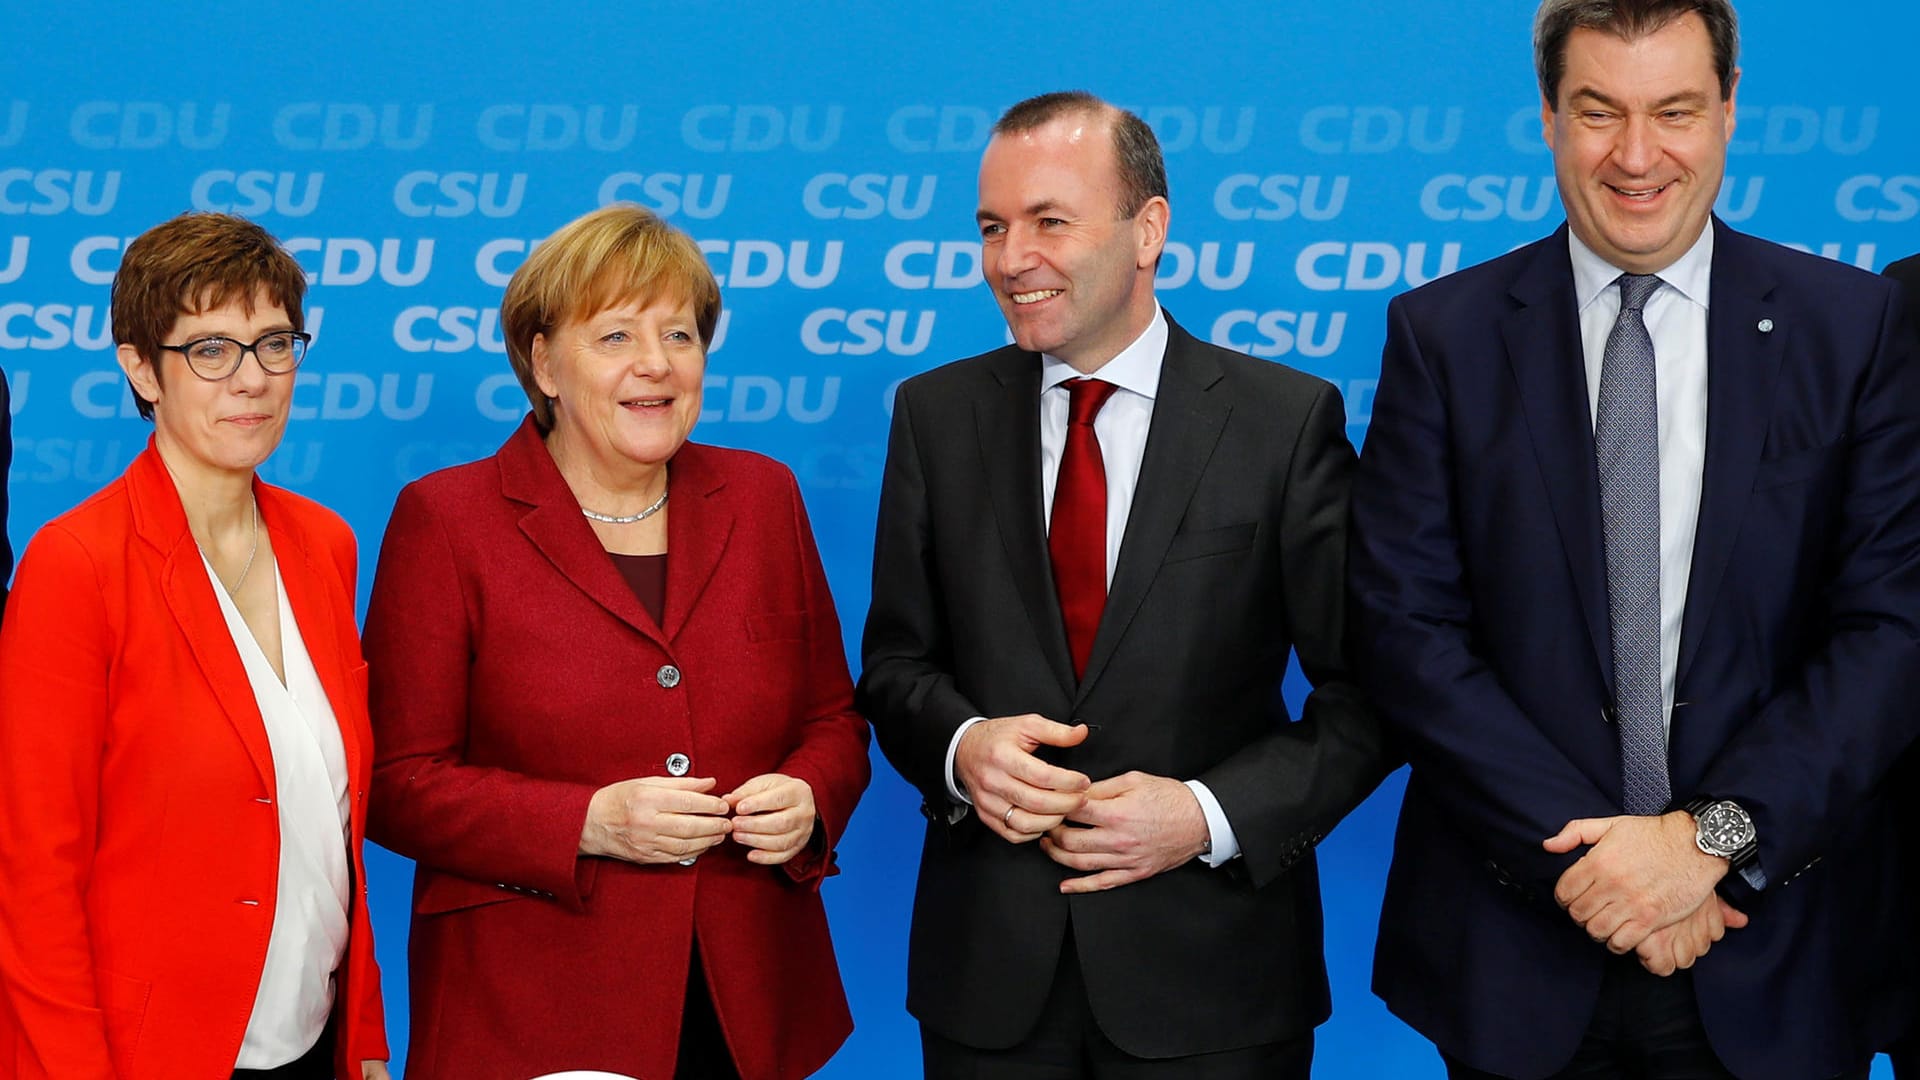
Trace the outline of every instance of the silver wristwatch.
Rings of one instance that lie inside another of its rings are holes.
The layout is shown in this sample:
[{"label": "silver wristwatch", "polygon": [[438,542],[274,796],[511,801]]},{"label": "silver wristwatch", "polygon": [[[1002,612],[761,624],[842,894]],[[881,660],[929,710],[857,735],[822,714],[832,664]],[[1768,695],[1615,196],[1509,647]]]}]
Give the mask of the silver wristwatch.
[{"label": "silver wristwatch", "polygon": [[1694,817],[1696,824],[1696,843],[1700,850],[1709,855],[1728,859],[1732,870],[1740,870],[1757,858],[1757,834],[1751,817],[1743,807],[1733,801],[1703,795],[1687,803],[1684,808]]}]

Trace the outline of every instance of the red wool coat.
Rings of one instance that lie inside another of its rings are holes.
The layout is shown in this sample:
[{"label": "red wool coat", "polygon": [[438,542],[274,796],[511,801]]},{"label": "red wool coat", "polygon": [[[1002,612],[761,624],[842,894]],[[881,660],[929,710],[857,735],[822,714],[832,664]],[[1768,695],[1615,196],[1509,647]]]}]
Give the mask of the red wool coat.
[{"label": "red wool coat", "polygon": [[689,866],[643,866],[576,854],[591,795],[616,780],[673,774],[668,761],[684,754],[685,776],[717,777],[719,794],[762,772],[787,772],[811,785],[829,853],[869,778],[866,723],[855,713],[837,618],[795,482],[785,467],[759,455],[688,443],[669,464],[672,503],[663,626],[648,616],[601,545],[529,421],[491,458],[430,475],[401,492],[383,546],[366,632],[379,754],[373,785],[373,839],[418,861],[410,945],[411,1029],[408,1080],[516,1080],[566,1070],[599,1070],[646,1079],[672,1076],[694,934],[718,1014],[744,1078],[802,1077],[824,1063],[852,1029],[817,887],[832,870],[830,854],[771,868],[748,862],[744,846],[728,841]]}]

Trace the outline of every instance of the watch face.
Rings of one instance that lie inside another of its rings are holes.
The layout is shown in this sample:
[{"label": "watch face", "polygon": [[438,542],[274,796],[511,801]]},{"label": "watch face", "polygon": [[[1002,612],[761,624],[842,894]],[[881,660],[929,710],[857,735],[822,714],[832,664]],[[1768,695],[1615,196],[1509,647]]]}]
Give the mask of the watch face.
[{"label": "watch face", "polygon": [[1749,816],[1734,803],[1722,802],[1706,808],[1697,819],[1698,836],[1702,846],[1710,848],[1717,854],[1730,856],[1755,840],[1755,830]]}]

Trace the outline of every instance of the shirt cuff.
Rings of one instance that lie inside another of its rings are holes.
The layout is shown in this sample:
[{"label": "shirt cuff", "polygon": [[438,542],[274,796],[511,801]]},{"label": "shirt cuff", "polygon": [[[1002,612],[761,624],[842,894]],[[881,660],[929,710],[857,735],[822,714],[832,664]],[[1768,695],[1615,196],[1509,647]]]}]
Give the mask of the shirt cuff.
[{"label": "shirt cuff", "polygon": [[1203,781],[1189,780],[1184,782],[1199,803],[1207,824],[1210,846],[1209,852],[1199,857],[1209,866],[1216,868],[1237,857],[1240,853],[1240,847],[1231,825],[1217,799]]},{"label": "shirt cuff", "polygon": [[960,788],[957,782],[954,770],[957,749],[963,736],[975,725],[985,721],[985,717],[975,716],[962,723],[957,729],[951,739],[945,755],[944,776],[948,793],[954,804],[953,811],[949,816],[950,823],[959,820],[972,805],[969,795]]}]

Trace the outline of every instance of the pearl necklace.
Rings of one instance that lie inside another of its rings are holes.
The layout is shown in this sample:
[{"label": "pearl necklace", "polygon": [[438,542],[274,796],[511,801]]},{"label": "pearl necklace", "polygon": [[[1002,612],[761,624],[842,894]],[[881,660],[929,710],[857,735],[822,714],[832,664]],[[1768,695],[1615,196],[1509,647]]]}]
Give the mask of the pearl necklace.
[{"label": "pearl necklace", "polygon": [[581,513],[590,520],[607,524],[631,524],[647,519],[662,510],[668,502],[668,489],[663,487],[662,494],[654,503],[633,515],[621,516],[603,514],[581,506]]}]

